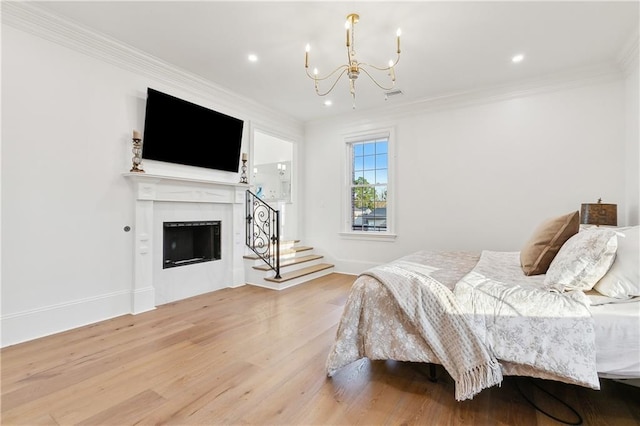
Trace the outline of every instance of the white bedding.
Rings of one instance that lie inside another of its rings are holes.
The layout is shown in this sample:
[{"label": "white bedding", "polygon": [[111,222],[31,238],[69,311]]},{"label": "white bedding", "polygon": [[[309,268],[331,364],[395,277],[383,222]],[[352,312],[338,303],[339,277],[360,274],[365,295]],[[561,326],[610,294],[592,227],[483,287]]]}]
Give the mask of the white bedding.
[{"label": "white bedding", "polygon": [[583,292],[579,291],[561,293],[549,291],[526,279],[520,267],[519,253],[484,251],[475,267],[457,283],[454,290],[455,298],[470,321],[475,332],[501,361],[529,367],[540,373],[554,375],[560,380],[599,390],[599,383],[596,369],[595,334],[593,320],[589,310],[589,301]]},{"label": "white bedding", "polygon": [[[374,360],[392,359],[401,361],[430,362],[438,363],[438,359],[420,336],[416,329],[404,319],[393,314],[396,309],[389,292],[372,277],[361,276],[355,282],[338,328],[336,341],[327,361],[327,371],[334,371],[351,362],[364,357]],[[596,368],[599,376],[606,378],[640,378],[640,302],[589,306],[594,320],[596,355]],[[458,281],[474,267],[479,258],[479,253],[459,252],[428,252],[430,260],[424,264],[434,271],[428,274],[452,290]],[[525,375],[555,380],[565,380],[527,366],[501,361],[505,375]],[[521,279],[528,284],[539,287],[544,282],[544,275],[527,277],[522,274]],[[510,268],[517,269],[520,265],[514,264]]]}]

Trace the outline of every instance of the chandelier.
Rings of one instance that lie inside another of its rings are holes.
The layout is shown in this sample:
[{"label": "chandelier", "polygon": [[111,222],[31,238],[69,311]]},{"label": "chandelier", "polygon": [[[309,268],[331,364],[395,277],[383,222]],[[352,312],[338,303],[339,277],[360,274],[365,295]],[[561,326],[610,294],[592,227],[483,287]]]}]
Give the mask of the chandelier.
[{"label": "chandelier", "polygon": [[[318,71],[315,67],[312,74],[309,71],[309,59],[310,45],[306,44],[305,55],[305,70],[308,77],[314,80],[315,92],[320,96],[324,96],[332,91],[342,76],[346,74],[348,76],[350,92],[353,100],[353,107],[355,110],[355,100],[356,94],[355,87],[355,83],[361,72],[368,76],[379,88],[385,91],[390,91],[395,86],[395,67],[399,60],[400,56],[400,39],[401,31],[399,28],[396,35],[397,53],[396,61],[390,60],[387,67],[381,67],[361,62],[356,59],[355,38],[355,26],[359,20],[359,14],[352,13],[347,16],[345,25],[346,31],[346,45],[348,57],[348,63],[339,66],[329,74],[323,77],[318,76]],[[382,84],[371,74],[370,70],[386,72],[389,81],[386,85]],[[321,91],[319,86],[322,81],[332,79],[335,75],[335,78],[326,91]]]}]

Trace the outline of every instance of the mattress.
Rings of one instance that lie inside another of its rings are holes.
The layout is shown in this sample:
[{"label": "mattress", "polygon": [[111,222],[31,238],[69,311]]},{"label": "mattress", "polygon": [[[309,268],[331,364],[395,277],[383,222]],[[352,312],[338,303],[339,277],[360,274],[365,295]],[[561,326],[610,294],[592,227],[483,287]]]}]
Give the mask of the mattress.
[{"label": "mattress", "polygon": [[599,305],[590,307],[594,322],[596,342],[596,361],[597,369],[599,377],[616,379],[623,378],[640,378],[640,301]]}]

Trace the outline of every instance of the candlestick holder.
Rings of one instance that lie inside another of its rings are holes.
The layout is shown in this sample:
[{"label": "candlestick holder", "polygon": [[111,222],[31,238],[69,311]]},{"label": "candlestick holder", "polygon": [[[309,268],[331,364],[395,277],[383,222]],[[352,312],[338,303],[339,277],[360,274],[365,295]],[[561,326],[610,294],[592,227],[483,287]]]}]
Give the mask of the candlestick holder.
[{"label": "candlestick holder", "polygon": [[242,159],[242,164],[241,169],[242,171],[239,184],[240,183],[248,184],[247,178],[246,171],[247,171],[247,167],[246,165],[247,161],[246,159]]},{"label": "candlestick holder", "polygon": [[131,139],[133,143],[132,154],[133,152],[132,162],[133,164],[130,172],[135,172],[144,173],[146,172],[142,169],[141,162],[142,162],[141,155],[142,150],[141,147],[142,146],[140,138],[135,137]]}]

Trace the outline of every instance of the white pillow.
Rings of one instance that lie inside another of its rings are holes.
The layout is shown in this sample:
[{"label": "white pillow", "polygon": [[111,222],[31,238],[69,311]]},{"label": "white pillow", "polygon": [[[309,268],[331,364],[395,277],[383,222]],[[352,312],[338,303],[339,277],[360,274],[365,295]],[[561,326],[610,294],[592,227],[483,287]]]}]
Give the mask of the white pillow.
[{"label": "white pillow", "polygon": [[639,225],[634,227],[622,228],[618,230],[618,247],[616,260],[609,271],[593,288],[603,295],[610,297],[622,299],[626,299],[636,296],[640,296],[640,256]]},{"label": "white pillow", "polygon": [[547,271],[544,283],[547,287],[561,292],[571,290],[589,291],[605,275],[615,260],[617,247],[617,235],[613,230],[601,228],[591,228],[577,233],[564,243],[550,265]]}]

